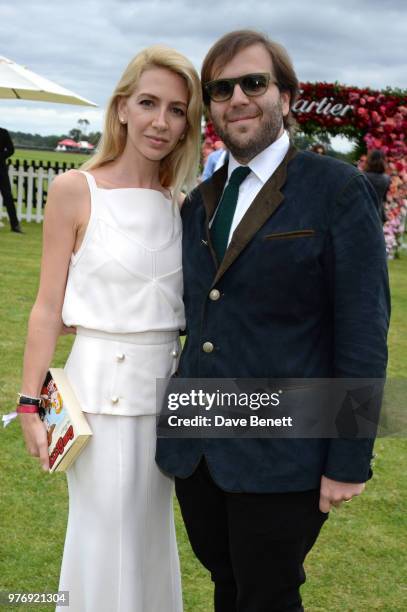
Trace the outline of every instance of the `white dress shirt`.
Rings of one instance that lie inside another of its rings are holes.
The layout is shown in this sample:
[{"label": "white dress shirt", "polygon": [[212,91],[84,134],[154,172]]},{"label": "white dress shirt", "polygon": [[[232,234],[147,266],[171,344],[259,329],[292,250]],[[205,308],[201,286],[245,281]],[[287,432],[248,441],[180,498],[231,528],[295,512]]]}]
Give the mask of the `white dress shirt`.
[{"label": "white dress shirt", "polygon": [[[228,241],[228,245],[236,228],[253,201],[259,192],[275,171],[285,157],[290,145],[288,134],[285,130],[282,135],[275,141],[255,157],[248,164],[251,170],[250,174],[247,176],[240,186],[238,200],[231,226]],[[228,176],[226,186],[234,169],[241,165],[230,153],[228,165]]]}]

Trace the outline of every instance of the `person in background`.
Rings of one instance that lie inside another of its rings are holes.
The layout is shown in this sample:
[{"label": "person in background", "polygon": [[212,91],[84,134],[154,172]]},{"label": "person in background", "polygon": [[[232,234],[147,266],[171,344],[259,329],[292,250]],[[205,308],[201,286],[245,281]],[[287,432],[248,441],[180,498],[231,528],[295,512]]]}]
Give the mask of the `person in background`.
[{"label": "person in background", "polygon": [[9,217],[11,231],[21,234],[23,233],[21,229],[17,215],[11,188],[6,160],[14,154],[14,146],[8,131],[4,128],[0,128],[0,192]]},{"label": "person in background", "polygon": [[386,167],[384,154],[379,149],[374,149],[369,152],[367,156],[364,171],[365,174],[376,191],[377,197],[377,207],[380,218],[383,224],[387,221],[386,217],[384,205],[391,180],[390,176],[386,172]]},{"label": "person in background", "polygon": [[366,162],[367,156],[364,154],[360,156],[359,160],[357,160],[354,164],[358,169],[359,170],[363,172],[365,171]]},{"label": "person in background", "polygon": [[217,170],[226,162],[227,158],[227,152],[222,141],[219,140],[214,143],[215,150],[209,154],[206,161],[202,175],[201,180],[203,181],[211,178],[212,174]]},{"label": "person in background", "polygon": [[325,146],[319,143],[310,148],[312,149],[310,150],[319,155],[326,155],[326,151]]}]

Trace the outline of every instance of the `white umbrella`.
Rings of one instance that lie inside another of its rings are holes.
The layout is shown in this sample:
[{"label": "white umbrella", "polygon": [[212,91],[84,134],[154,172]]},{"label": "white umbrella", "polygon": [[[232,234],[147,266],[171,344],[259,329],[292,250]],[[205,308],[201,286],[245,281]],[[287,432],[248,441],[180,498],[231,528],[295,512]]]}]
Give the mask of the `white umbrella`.
[{"label": "white umbrella", "polygon": [[90,106],[97,106],[96,104],[68,90],[49,80],[42,77],[22,66],[0,55],[0,98],[9,99],[18,99],[67,104]]}]

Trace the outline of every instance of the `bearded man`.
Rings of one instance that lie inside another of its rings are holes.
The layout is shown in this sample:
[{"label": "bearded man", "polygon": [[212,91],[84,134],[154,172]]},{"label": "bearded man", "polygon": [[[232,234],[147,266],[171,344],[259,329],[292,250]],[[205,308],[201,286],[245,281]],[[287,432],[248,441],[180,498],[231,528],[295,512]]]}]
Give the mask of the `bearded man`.
[{"label": "bearded man", "polygon": [[[290,141],[291,108],[297,96],[298,82],[288,54],[281,46],[255,31],[235,31],[224,36],[209,50],[202,67],[203,96],[216,131],[230,152],[228,162],[187,197],[182,210],[184,231],[183,254],[187,339],[179,367],[180,378],[384,378],[387,360],[386,340],[389,318],[389,292],[384,239],[372,189],[361,173],[350,165],[325,156],[297,151]],[[269,439],[200,439],[158,439],[157,460],[162,469],[175,476],[177,494],[192,548],[215,582],[215,612],[278,612],[303,610],[299,589],[305,578],[303,563],[331,509],[361,493],[371,475],[372,439],[323,438]]]}]

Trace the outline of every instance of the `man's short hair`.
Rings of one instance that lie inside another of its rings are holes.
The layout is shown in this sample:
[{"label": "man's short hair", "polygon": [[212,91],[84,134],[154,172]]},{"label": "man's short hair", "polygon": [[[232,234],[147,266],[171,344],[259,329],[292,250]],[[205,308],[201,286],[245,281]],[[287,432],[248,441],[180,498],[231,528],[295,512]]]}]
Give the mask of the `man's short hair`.
[{"label": "man's short hair", "polygon": [[[285,48],[277,42],[273,41],[263,34],[254,30],[239,30],[228,33],[218,40],[211,48],[204,59],[201,71],[201,79],[203,86],[209,81],[214,79],[224,66],[232,60],[237,53],[255,44],[262,44],[269,53],[273,64],[274,74],[278,87],[281,92],[288,92],[290,96],[290,107],[294,104],[298,94],[299,86],[297,77],[291,60]],[[284,127],[290,131],[295,127],[295,121],[290,110],[288,114],[284,119]],[[208,108],[210,104],[210,100],[204,88],[203,92],[204,102]]]}]

